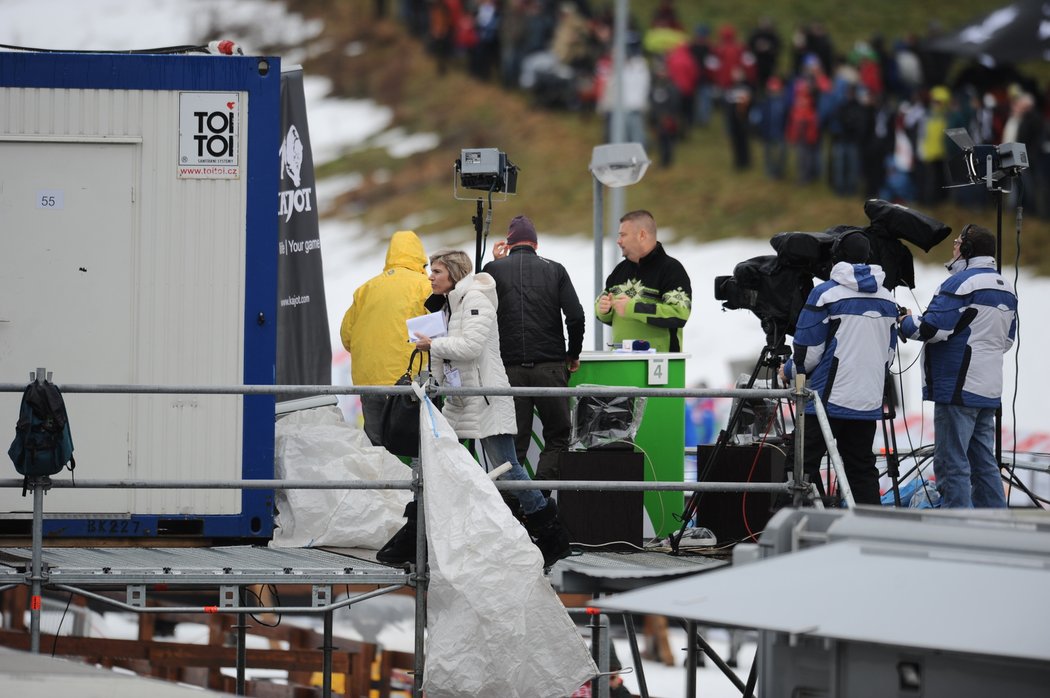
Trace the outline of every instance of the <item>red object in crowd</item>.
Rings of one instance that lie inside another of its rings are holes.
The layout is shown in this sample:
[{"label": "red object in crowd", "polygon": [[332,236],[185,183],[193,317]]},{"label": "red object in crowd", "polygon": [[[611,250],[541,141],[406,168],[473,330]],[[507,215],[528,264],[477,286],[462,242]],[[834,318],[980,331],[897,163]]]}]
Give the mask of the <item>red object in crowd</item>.
[{"label": "red object in crowd", "polygon": [[694,93],[700,78],[700,67],[697,63],[689,44],[685,42],[672,49],[666,54],[665,63],[669,78],[675,85],[681,95],[689,96]]},{"label": "red object in crowd", "polygon": [[736,82],[735,77],[737,69],[741,69],[747,83],[753,85],[756,79],[756,66],[754,57],[747,47],[737,39],[735,29],[730,25],[724,25],[719,31],[719,41],[711,50],[711,55],[717,63],[713,66],[714,80],[715,84],[723,89],[728,89]]},{"label": "red object in crowd", "polygon": [[788,116],[786,131],[786,138],[789,143],[813,145],[819,141],[820,134],[819,127],[819,119],[810,94],[806,91],[796,89],[795,99]]},{"label": "red object in crowd", "polygon": [[479,38],[476,29],[474,17],[467,13],[461,13],[456,21],[455,28],[455,46],[460,49],[472,49],[478,44]]},{"label": "red object in crowd", "polygon": [[881,73],[881,68],[877,62],[868,58],[864,58],[859,61],[858,70],[861,84],[865,86],[873,96],[883,93],[883,83]]}]

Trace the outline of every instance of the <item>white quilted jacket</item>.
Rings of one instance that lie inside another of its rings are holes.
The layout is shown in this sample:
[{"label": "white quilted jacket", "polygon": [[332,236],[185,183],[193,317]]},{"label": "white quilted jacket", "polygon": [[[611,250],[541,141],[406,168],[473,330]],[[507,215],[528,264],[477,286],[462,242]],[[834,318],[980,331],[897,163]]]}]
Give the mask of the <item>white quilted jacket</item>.
[{"label": "white quilted jacket", "polygon": [[[509,384],[500,354],[496,311],[498,303],[494,279],[487,273],[483,272],[463,278],[448,295],[448,336],[433,339],[431,347],[432,369],[435,381],[446,383],[445,365],[458,369],[461,386],[466,387],[490,387],[507,388]],[[443,412],[459,438],[482,438],[498,434],[516,434],[516,423],[513,398],[509,396],[446,396]]]}]

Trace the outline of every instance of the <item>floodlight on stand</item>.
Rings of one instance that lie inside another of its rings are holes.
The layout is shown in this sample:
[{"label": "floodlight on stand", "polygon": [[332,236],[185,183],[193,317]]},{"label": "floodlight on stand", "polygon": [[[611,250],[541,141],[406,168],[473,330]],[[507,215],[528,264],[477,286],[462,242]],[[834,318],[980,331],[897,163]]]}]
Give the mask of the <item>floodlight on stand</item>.
[{"label": "floodlight on stand", "polygon": [[489,192],[490,198],[493,193],[502,194],[501,201],[505,201],[508,194],[515,194],[519,168],[510,161],[505,153],[496,148],[461,149],[461,157],[454,162],[453,195],[457,200],[470,200],[477,197],[460,197],[459,187]]},{"label": "floodlight on stand", "polygon": [[951,128],[945,130],[945,135],[962,150],[965,152],[974,149],[975,143],[966,128]]},{"label": "floodlight on stand", "polygon": [[650,163],[644,148],[641,143],[617,143],[595,146],[592,152],[592,158],[589,169],[593,175],[602,185],[613,188],[625,187],[637,183],[644,175]]},{"label": "floodlight on stand", "polygon": [[949,173],[952,186],[966,186],[972,184],[984,184],[989,190],[1002,189],[1001,181],[1009,177],[1018,175],[1020,171],[1029,167],[1027,152],[1024,144],[1011,142],[997,145],[977,145],[965,128],[953,128],[945,130],[945,134],[962,152],[960,156],[949,161]]}]

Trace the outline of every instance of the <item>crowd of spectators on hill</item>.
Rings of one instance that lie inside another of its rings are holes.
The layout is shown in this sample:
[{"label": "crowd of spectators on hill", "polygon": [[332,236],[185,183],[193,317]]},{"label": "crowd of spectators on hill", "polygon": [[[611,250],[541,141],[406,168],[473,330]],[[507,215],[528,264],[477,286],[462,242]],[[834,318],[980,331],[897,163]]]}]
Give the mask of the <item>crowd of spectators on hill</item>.
[{"label": "crowd of spectators on hill", "polygon": [[[980,187],[945,188],[964,179],[957,168],[959,149],[945,134],[947,128],[965,127],[977,144],[1024,143],[1031,164],[1007,200],[1012,205],[1021,194],[1027,213],[1050,219],[1050,84],[1043,88],[1012,66],[988,66],[976,61],[958,65],[953,56],[925,48],[939,30],[932,24],[922,38],[915,34],[889,39],[878,34],[847,47],[838,46],[819,21],[799,24],[788,38],[767,18],[748,28],[682,25],[674,0],[662,0],[645,23],[630,17],[622,83],[626,141],[642,142],[662,167],[674,165],[676,145],[696,129],[724,129],[733,168],[743,170],[760,166],[768,177],[808,185],[823,181],[838,195],[885,199],[907,204],[934,205],[951,198],[960,206],[987,206],[990,196]],[[611,51],[614,19],[612,3],[593,0],[398,0],[397,16],[414,34],[424,38],[441,71],[460,64],[476,78],[527,92],[535,105],[548,108],[597,112],[606,119],[606,136],[615,100]]]}]

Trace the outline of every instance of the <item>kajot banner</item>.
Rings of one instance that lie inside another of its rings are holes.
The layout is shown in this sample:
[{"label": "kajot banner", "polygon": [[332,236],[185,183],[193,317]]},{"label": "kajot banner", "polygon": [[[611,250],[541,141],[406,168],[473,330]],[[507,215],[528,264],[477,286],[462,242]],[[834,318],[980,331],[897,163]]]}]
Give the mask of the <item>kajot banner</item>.
[{"label": "kajot banner", "polygon": [[[327,315],[313,165],[301,68],[295,67],[281,73],[282,140],[280,146],[278,294],[276,385],[327,385],[331,383],[331,349]],[[277,395],[278,401],[301,396]]]}]

